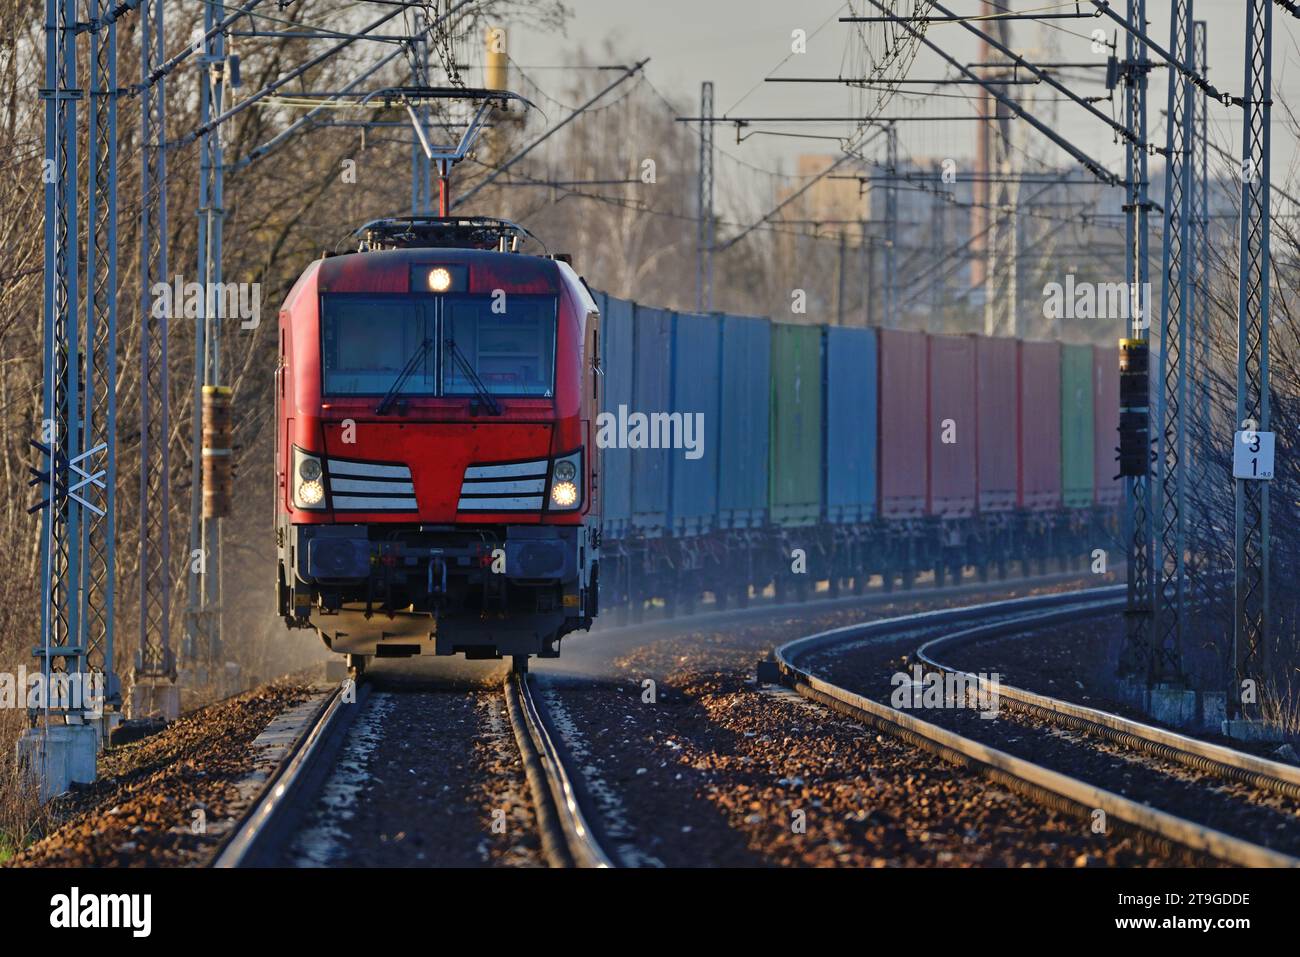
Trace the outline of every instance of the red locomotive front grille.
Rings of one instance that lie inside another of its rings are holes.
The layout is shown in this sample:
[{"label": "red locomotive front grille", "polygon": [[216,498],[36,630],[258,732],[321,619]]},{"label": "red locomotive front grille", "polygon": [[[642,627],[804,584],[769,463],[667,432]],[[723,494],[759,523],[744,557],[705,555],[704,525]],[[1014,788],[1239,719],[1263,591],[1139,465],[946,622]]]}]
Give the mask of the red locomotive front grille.
[{"label": "red locomotive front grille", "polygon": [[[336,511],[336,519],[360,522],[456,522],[467,467],[487,464],[550,459],[552,428],[551,424],[471,423],[436,423],[409,421],[356,423],[354,443],[344,442],[341,423],[324,423],[326,460],[381,465],[400,465],[408,468],[418,511],[386,509],[369,512],[354,508]],[[540,506],[535,512],[512,514],[512,521],[534,521],[540,518]],[[482,522],[484,514],[458,516],[463,523]]]}]

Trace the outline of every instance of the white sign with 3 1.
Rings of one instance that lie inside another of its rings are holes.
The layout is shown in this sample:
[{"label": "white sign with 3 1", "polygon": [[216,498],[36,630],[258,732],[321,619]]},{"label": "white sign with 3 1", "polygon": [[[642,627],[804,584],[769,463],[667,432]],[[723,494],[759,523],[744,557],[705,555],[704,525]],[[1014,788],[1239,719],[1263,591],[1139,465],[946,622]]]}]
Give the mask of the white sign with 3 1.
[{"label": "white sign with 3 1", "polygon": [[1233,478],[1252,480],[1272,480],[1274,472],[1275,433],[1250,430],[1235,433],[1233,461]]}]

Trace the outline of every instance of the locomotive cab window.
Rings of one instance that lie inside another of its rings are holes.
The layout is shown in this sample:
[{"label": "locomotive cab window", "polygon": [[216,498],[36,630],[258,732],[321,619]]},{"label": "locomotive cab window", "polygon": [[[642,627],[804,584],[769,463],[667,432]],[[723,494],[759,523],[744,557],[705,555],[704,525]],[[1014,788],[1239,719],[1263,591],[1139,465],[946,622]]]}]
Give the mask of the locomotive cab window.
[{"label": "locomotive cab window", "polygon": [[443,298],[442,349],[442,395],[472,395],[476,393],[475,376],[492,395],[553,397],[557,301],[555,297],[512,293],[504,297],[452,295]]},{"label": "locomotive cab window", "polygon": [[435,351],[424,344],[435,337],[435,317],[432,303],[403,296],[377,296],[334,294],[322,296],[321,315],[322,337],[322,392],[329,396],[365,396],[384,395],[402,375],[404,368],[414,365],[399,388],[402,395],[430,396],[435,394]]}]

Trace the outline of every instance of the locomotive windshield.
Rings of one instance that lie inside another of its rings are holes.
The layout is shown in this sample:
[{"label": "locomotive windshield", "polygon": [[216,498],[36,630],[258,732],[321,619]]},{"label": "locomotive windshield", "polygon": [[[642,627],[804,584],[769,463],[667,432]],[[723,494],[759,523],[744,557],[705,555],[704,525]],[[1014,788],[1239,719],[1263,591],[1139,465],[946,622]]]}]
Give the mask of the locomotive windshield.
[{"label": "locomotive windshield", "polygon": [[553,296],[520,294],[423,296],[329,294],[322,297],[322,392],[329,396],[383,396],[395,387],[400,396],[472,396],[482,388],[494,395],[552,397],[554,386],[557,299]]},{"label": "locomotive windshield", "polygon": [[[329,396],[364,395],[385,395],[419,348],[436,321],[433,301],[403,296],[373,296],[348,294],[322,297],[322,392]],[[435,363],[427,351],[402,384],[400,391],[403,395],[430,396],[435,394]]]},{"label": "locomotive windshield", "polygon": [[449,296],[444,298],[442,341],[442,390],[444,395],[473,395],[475,390],[474,382],[457,361],[449,345],[452,341],[489,392],[502,395],[551,397],[553,390],[556,308],[555,297],[510,294],[495,300],[490,296]]}]

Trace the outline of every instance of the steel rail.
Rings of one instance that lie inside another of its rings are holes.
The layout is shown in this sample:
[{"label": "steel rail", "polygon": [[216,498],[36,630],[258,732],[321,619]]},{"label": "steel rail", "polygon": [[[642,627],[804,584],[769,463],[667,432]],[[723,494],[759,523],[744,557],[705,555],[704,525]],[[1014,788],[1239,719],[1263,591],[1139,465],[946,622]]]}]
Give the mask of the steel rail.
[{"label": "steel rail", "polygon": [[[1039,800],[1080,813],[1101,809],[1108,817],[1171,842],[1242,867],[1300,867],[1300,859],[1143,804],[1002,751],[833,684],[800,667],[798,661],[815,652],[844,643],[906,630],[1000,618],[1002,628],[1015,628],[1031,613],[1048,609],[1060,614],[1072,604],[1076,607],[1065,615],[1109,609],[1124,592],[1123,585],[1072,593],[995,602],[958,609],[947,609],[833,629],[791,641],[777,648],[773,654],[783,682],[807,698],[952,761],[973,768],[996,781],[1017,787]],[[1030,615],[1041,624],[1046,615]]]},{"label": "steel rail", "polygon": [[609,868],[615,864],[602,847],[584,813],[574,781],[538,707],[527,674],[512,673],[505,680],[505,693],[511,722],[533,799],[544,854],[552,867]]},{"label": "steel rail", "polygon": [[[1144,751],[1220,777],[1239,781],[1300,800],[1300,766],[1283,763],[1144,723],[1109,712],[1004,684],[999,681],[996,689],[1000,699],[1008,699],[1026,711],[1060,726],[1102,737],[1129,748]],[[932,639],[921,646],[914,655],[918,661],[935,671],[962,676],[982,687],[986,683],[983,678],[939,661],[933,656],[940,647],[952,648],[987,638],[1029,632],[1058,622],[1060,616],[1035,616],[1014,621],[974,627]],[[1075,615],[1102,614],[1122,609],[1123,601],[1117,601],[1096,604],[1093,611],[1079,610]]]},{"label": "steel rail", "polygon": [[369,694],[369,684],[357,683],[353,702],[345,701],[345,691],[354,680],[348,679],[335,688],[323,701],[314,719],[267,782],[261,793],[224,842],[211,864],[215,868],[270,866],[274,851],[290,830],[286,823],[304,796],[312,791],[314,778],[325,768],[355,716],[360,710]]}]

